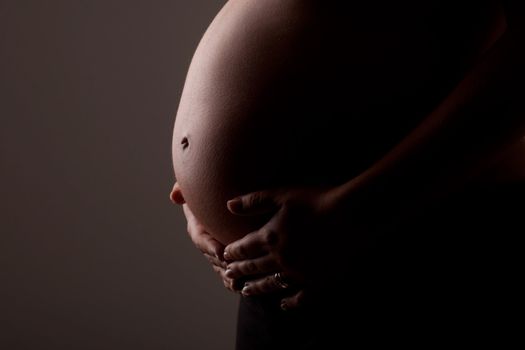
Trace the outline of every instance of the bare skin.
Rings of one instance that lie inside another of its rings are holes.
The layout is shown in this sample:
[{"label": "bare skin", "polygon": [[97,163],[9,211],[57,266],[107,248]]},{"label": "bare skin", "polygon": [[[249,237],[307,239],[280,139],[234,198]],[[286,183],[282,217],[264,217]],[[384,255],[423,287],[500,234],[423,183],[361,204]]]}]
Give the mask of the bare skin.
[{"label": "bare skin", "polygon": [[[281,269],[291,275],[301,272],[311,274],[303,278],[312,281],[321,273],[310,266],[294,265],[295,262],[316,258],[303,254],[307,250],[292,239],[300,234],[302,243],[310,227],[326,227],[326,212],[344,215],[355,210],[356,201],[361,210],[368,205],[375,210],[376,200],[389,201],[389,197],[398,195],[397,188],[404,188],[404,196],[415,196],[410,206],[424,206],[426,201],[451,192],[469,177],[475,176],[488,183],[492,181],[525,181],[525,157],[523,137],[525,130],[525,109],[520,101],[524,97],[514,88],[524,79],[523,52],[522,32],[510,28],[497,41],[486,56],[465,78],[440,106],[412,133],[382,159],[360,175],[341,186],[311,197],[304,194],[312,191],[262,191],[236,198],[228,203],[231,212],[244,216],[252,210],[259,213],[261,205],[273,204],[277,213],[264,227],[225,247],[225,256],[236,261],[228,265],[227,278],[244,278],[254,271],[258,274],[273,272],[264,266],[272,265],[271,261],[279,262]],[[423,151],[444,142],[476,143],[477,148],[458,152],[462,148],[454,146],[453,153],[441,150],[433,154],[431,167],[441,172],[416,171],[425,161],[421,156],[429,156]],[[352,226],[352,222],[332,215],[328,221],[338,223],[337,227],[353,228],[347,231],[358,238],[370,234],[367,226]],[[298,197],[311,199],[298,199],[304,215],[310,219],[307,225],[299,225],[288,212],[293,211]],[[494,124],[476,123],[476,118],[485,117],[484,109],[497,115],[499,128],[494,129]],[[283,245],[277,244],[270,246],[263,239],[269,230],[278,234]],[[423,195],[406,191],[406,186],[409,182],[427,185]],[[260,280],[255,287],[248,290],[250,294],[264,293],[266,281]],[[392,192],[383,191],[378,198],[370,189],[380,185],[384,190],[384,182]],[[486,134],[491,132],[494,138],[476,142],[475,137],[476,133]],[[415,173],[413,177],[392,181],[397,173]],[[462,140],[446,139],[452,129],[460,134]],[[362,240],[357,243],[350,241],[352,247],[362,252]],[[288,306],[298,306],[297,297],[288,300]],[[459,166],[454,160],[459,158],[464,162]],[[298,257],[290,261],[289,256]],[[320,281],[311,283],[319,285]]]},{"label": "bare skin", "polygon": [[[190,146],[199,144],[199,128],[203,128],[203,122],[215,125],[204,137],[214,145],[220,144],[224,131],[235,141],[229,151],[246,142],[247,138],[218,122],[226,117],[234,124],[245,125],[245,117],[269,102],[263,92],[274,88],[278,96],[298,87],[297,76],[292,75],[283,80],[265,80],[269,77],[281,76],[291,69],[286,63],[298,54],[288,47],[310,47],[300,35],[311,23],[311,9],[291,6],[283,9],[275,4],[257,6],[249,0],[240,5],[235,1],[231,1],[210,29],[217,35],[205,37],[199,53],[201,57],[208,57],[213,51],[225,54],[211,57],[212,63],[197,57],[189,75],[178,114],[174,135],[174,165],[179,184],[175,186],[170,198],[179,204],[183,203],[191,238],[210,261],[229,289],[238,290],[238,281],[250,280],[243,290],[246,295],[276,292],[280,287],[273,277],[275,272],[281,272],[302,290],[284,300],[284,307],[295,307],[305,300],[306,292],[318,283],[316,276],[324,276],[317,263],[321,261],[336,273],[343,256],[365,254],[372,245],[374,228],[358,220],[356,212],[368,212],[380,217],[392,216],[383,203],[393,204],[399,188],[408,189],[403,195],[410,198],[409,205],[422,206],[439,194],[451,191],[488,164],[504,146],[517,142],[523,131],[522,109],[515,108],[498,120],[501,129],[489,142],[481,142],[475,135],[493,133],[492,125],[470,121],[485,110],[493,110],[504,94],[514,95],[509,88],[509,80],[522,81],[521,68],[512,56],[521,50],[515,37],[521,35],[520,26],[496,27],[476,50],[483,58],[447,95],[419,126],[383,157],[353,176],[351,180],[337,186],[306,186],[283,186],[277,177],[267,184],[261,179],[271,177],[272,172],[249,172],[256,168],[233,151],[230,159],[212,156],[217,152],[199,151],[190,156],[180,151],[188,135]],[[271,147],[262,153],[249,142],[244,149],[259,164],[281,164],[289,155]],[[284,44],[265,53],[264,46],[277,40],[272,36],[266,36],[265,15],[273,14],[277,6],[280,14],[272,24],[283,30]],[[249,45],[229,30],[237,25],[241,17],[248,29],[250,23],[255,23],[251,34],[263,39]],[[319,232],[338,232],[337,240],[344,236],[344,244],[332,245],[330,251],[318,251],[319,242],[329,238],[320,238]],[[211,183],[208,178],[194,178],[195,174],[205,174],[201,167],[220,169]],[[271,119],[266,123],[256,124],[262,135],[272,130],[277,120]],[[241,65],[255,52],[261,59],[261,64]],[[284,128],[285,133],[274,135],[278,145],[283,145],[291,129]],[[223,205],[229,199],[250,191],[249,189],[280,188],[241,196]],[[287,22],[287,14],[300,12],[298,25]],[[265,59],[275,57],[275,52],[281,52],[284,59],[276,63]],[[464,142],[479,145],[474,152],[471,148],[463,150]],[[237,40],[214,42],[213,37],[232,38]],[[368,101],[355,107],[355,111],[364,111]],[[396,112],[414,113],[408,105]],[[457,140],[448,138],[451,131],[462,136]],[[268,103],[273,107],[282,107],[282,101]],[[398,173],[414,174],[400,180]],[[263,154],[280,155],[284,158],[269,158]],[[457,159],[466,160],[461,167],[457,167]],[[211,85],[211,91],[225,92],[220,94],[206,92]],[[509,173],[516,172],[516,166],[511,165]],[[195,183],[205,184],[203,189],[195,187]],[[503,66],[509,69],[503,70],[490,69]],[[264,112],[279,110],[265,107]],[[243,96],[240,102],[231,96]],[[388,63],[383,62],[385,71],[389,69]],[[374,99],[383,97],[375,94]],[[244,178],[253,175],[249,181]]]}]

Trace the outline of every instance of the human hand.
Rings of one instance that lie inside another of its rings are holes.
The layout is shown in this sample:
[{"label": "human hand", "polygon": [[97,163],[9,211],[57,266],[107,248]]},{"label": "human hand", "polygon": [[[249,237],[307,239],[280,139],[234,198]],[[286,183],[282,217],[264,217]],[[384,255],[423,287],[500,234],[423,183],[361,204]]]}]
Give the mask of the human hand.
[{"label": "human hand", "polygon": [[[248,279],[257,276],[273,276],[251,281],[243,289],[243,294],[251,295],[272,293],[282,289],[281,279],[285,278],[287,284],[296,288],[297,293],[284,300],[288,307],[298,306],[303,303],[307,296],[316,294],[328,278],[336,278],[347,269],[349,256],[361,254],[368,249],[370,244],[369,237],[339,203],[334,192],[329,189],[295,188],[256,192],[233,199],[227,203],[228,209],[236,215],[258,215],[266,213],[274,213],[273,217],[260,229],[250,233],[243,238],[227,246],[224,251],[224,257],[229,262],[226,277],[233,279]],[[275,278],[276,272],[280,278]]]},{"label": "human hand", "polygon": [[291,310],[301,307],[310,300],[310,288],[303,285],[299,288],[298,284],[292,282],[288,279],[284,277],[282,273],[277,273],[261,278],[251,279],[244,283],[241,293],[244,296],[251,296],[268,294],[279,293],[281,297],[280,307],[284,310]]},{"label": "human hand", "polygon": [[187,231],[192,241],[195,245],[212,265],[213,270],[218,273],[222,280],[226,288],[234,292],[238,292],[240,290],[236,282],[232,279],[225,276],[225,273],[227,265],[223,258],[224,245],[213,238],[197,220],[185,202],[177,182],[175,184],[172,191],[170,197],[173,203],[182,205],[187,222]]}]

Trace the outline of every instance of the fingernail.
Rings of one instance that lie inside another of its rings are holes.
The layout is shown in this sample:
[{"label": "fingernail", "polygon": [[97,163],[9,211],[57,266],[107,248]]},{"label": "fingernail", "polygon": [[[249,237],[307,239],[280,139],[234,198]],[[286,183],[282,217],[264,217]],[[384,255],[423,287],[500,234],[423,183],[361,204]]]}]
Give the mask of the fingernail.
[{"label": "fingernail", "polygon": [[280,305],[280,307],[283,311],[287,311],[288,310],[288,306],[286,302],[287,301],[282,301]]},{"label": "fingernail", "polygon": [[229,278],[233,278],[233,271],[231,269],[227,269],[225,272],[225,276]]},{"label": "fingernail", "polygon": [[229,256],[229,254],[225,251],[223,254],[223,256],[224,260],[228,260]]},{"label": "fingernail", "polygon": [[248,296],[252,293],[251,292],[250,288],[249,288],[245,286],[242,290],[241,293],[244,296]]},{"label": "fingernail", "polygon": [[241,198],[238,197],[228,201],[227,204],[228,209],[232,212],[241,212],[243,209],[242,201]]}]

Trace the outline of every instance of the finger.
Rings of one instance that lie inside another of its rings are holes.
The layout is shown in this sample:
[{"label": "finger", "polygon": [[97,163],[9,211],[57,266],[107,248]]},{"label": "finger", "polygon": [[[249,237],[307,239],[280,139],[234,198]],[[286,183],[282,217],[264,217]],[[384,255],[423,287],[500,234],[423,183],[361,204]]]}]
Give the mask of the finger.
[{"label": "finger", "polygon": [[174,185],[170,194],[170,199],[174,204],[178,204],[181,205],[185,203],[184,196],[183,198],[182,192],[180,188],[180,186],[177,181]]},{"label": "finger", "polygon": [[221,268],[221,267],[216,265],[212,265],[213,270],[221,276],[221,278],[226,276],[224,276],[225,269]]},{"label": "finger", "polygon": [[241,281],[231,279],[225,276],[225,269],[215,265],[212,266],[215,272],[219,274],[219,275],[223,281],[224,286],[229,290],[236,293],[240,292],[244,284],[239,282]]},{"label": "finger", "polygon": [[200,251],[211,256],[215,256],[218,260],[223,260],[224,245],[216,240],[199,224],[197,222],[191,211],[187,205],[183,205],[183,209],[186,217],[188,221],[188,226],[187,230],[189,234],[191,239]]},{"label": "finger", "polygon": [[249,276],[258,275],[268,275],[273,273],[278,272],[280,267],[275,259],[272,256],[268,255],[266,256],[254,259],[238,261],[229,264],[227,269],[225,273],[226,277],[236,279]]},{"label": "finger", "polygon": [[204,232],[191,237],[194,243],[201,252],[208,255],[213,256],[219,260],[223,260],[223,256],[224,246],[208,234]]},{"label": "finger", "polygon": [[307,298],[304,290],[302,290],[290,297],[284,298],[281,300],[281,304],[280,306],[282,310],[286,311],[296,309],[303,307],[306,303],[307,302]]},{"label": "finger", "polygon": [[265,294],[269,294],[279,292],[286,288],[281,285],[275,277],[275,275],[270,275],[263,278],[246,282],[241,292],[245,296],[258,295]]},{"label": "finger", "polygon": [[233,287],[232,280],[228,278],[224,275],[225,270],[215,265],[212,265],[212,266],[214,270],[221,278],[225,287],[226,288],[231,291],[233,291]]},{"label": "finger", "polygon": [[224,259],[229,261],[249,259],[258,257],[268,252],[270,247],[276,245],[278,242],[278,236],[276,232],[265,227],[261,229],[250,233],[238,240],[228,245],[224,250]]},{"label": "finger", "polygon": [[260,192],[255,192],[232,199],[227,202],[227,207],[230,212],[237,215],[258,215],[267,213],[278,210],[279,206],[276,194],[269,191],[258,191]]},{"label": "finger", "polygon": [[215,256],[210,255],[206,253],[204,253],[204,255],[209,262],[213,265],[221,268],[225,270],[226,270],[228,263],[224,261],[219,259]]}]

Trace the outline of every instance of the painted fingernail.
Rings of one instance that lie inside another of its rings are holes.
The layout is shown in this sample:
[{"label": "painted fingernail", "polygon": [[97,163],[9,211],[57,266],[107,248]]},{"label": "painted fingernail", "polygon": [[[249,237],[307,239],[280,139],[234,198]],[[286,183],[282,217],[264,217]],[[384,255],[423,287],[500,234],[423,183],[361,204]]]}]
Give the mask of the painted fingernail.
[{"label": "painted fingernail", "polygon": [[227,269],[225,272],[225,276],[229,278],[233,278],[233,271],[231,269]]},{"label": "painted fingernail", "polygon": [[242,289],[241,294],[244,296],[249,296],[251,293],[251,291],[249,287],[246,286]]}]

